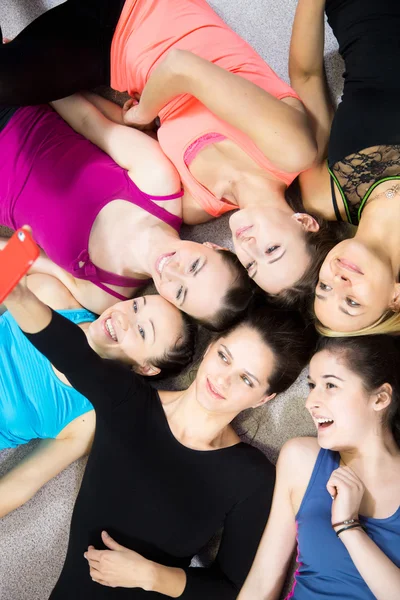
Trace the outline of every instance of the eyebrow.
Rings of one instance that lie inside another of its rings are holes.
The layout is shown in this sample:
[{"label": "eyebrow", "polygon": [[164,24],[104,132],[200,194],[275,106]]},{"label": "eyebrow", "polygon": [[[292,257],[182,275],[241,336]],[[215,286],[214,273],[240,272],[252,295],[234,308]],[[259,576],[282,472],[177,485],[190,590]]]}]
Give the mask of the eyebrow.
[{"label": "eyebrow", "polygon": [[146,298],[147,297],[143,296],[144,306],[146,305]]},{"label": "eyebrow", "polygon": [[[255,381],[260,385],[260,382],[257,377],[246,370],[244,370],[245,374]],[[224,349],[232,361],[233,359],[233,357],[231,353],[227,347],[223,344],[220,345],[224,348]]]},{"label": "eyebrow", "polygon": [[343,382],[344,380],[341,378],[332,374],[325,374],[327,375],[323,375],[322,378],[325,379],[330,378],[334,378]]},{"label": "eyebrow", "polygon": [[153,332],[153,344],[155,343],[156,339],[155,329],[153,321],[150,318],[149,321],[151,325]]},{"label": "eyebrow", "polygon": [[286,251],[286,248],[283,253],[278,257],[273,259],[274,260],[269,261],[268,264],[272,264],[278,261],[285,255]]}]

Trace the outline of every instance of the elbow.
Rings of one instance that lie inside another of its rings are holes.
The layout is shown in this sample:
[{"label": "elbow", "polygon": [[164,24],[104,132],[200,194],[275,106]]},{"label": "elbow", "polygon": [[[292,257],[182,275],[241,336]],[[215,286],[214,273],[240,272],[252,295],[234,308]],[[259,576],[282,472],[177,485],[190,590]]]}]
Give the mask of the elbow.
[{"label": "elbow", "polygon": [[284,169],[289,173],[299,173],[307,170],[312,167],[316,160],[318,153],[317,145],[311,134],[308,139],[299,141],[295,139],[285,154],[285,160]]}]

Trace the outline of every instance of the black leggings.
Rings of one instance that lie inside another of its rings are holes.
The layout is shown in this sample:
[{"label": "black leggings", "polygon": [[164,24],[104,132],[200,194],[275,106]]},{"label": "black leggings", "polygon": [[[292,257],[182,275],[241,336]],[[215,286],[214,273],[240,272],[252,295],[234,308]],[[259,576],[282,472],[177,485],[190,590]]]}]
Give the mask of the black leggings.
[{"label": "black leggings", "polygon": [[7,44],[0,44],[0,107],[30,105],[44,103],[64,97],[82,89],[88,89],[110,83],[110,49],[113,35],[125,0],[68,0],[65,3],[47,11],[31,23],[13,40]]}]

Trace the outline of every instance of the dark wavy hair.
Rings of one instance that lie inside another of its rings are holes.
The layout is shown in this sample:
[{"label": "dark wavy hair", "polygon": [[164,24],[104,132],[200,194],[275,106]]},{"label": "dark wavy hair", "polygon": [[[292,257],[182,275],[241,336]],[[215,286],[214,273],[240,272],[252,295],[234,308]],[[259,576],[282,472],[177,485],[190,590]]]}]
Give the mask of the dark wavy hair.
[{"label": "dark wavy hair", "polygon": [[197,336],[197,325],[193,318],[185,313],[181,312],[182,324],[182,330],[180,335],[173,345],[160,356],[149,359],[148,363],[160,369],[159,375],[152,376],[152,380],[156,380],[177,375],[187,366],[192,362],[194,354]]},{"label": "dark wavy hair", "polygon": [[265,345],[270,348],[274,356],[274,368],[268,382],[269,386],[267,392],[279,394],[287,390],[296,380],[302,370],[308,363],[316,346],[317,336],[315,328],[306,323],[299,312],[271,307],[266,305],[265,294],[260,292],[255,294],[243,319],[224,332],[225,337],[238,328],[243,327],[249,327],[258,333]]},{"label": "dark wavy hair", "polygon": [[[255,284],[249,277],[246,270],[242,265],[237,257],[233,252],[223,249],[216,250],[220,255],[225,265],[228,265],[235,278],[229,289],[221,301],[220,307],[216,313],[208,318],[196,321],[210,331],[221,332],[237,322],[243,317],[244,312],[250,303],[256,288]],[[213,293],[211,289],[209,293]]]},{"label": "dark wavy hair", "polygon": [[269,299],[273,304],[277,304],[289,309],[296,308],[311,317],[311,312],[310,299],[313,298],[315,289],[318,282],[320,268],[330,250],[340,242],[353,236],[354,234],[354,228],[348,223],[333,221],[328,221],[320,217],[305,210],[302,204],[300,192],[300,187],[297,179],[286,189],[286,200],[291,208],[297,212],[306,212],[316,220],[320,229],[316,232],[305,232],[305,240],[310,260],[310,266],[299,280],[290,287],[283,290],[278,295],[268,295]]},{"label": "dark wavy hair", "polygon": [[385,411],[383,417],[383,425],[393,436],[397,445],[400,449],[400,340],[397,336],[385,335],[372,335],[354,338],[321,338],[317,347],[317,353],[326,350],[344,360],[346,367],[360,378],[367,393],[372,393],[386,383],[392,387],[392,399],[390,405]]}]

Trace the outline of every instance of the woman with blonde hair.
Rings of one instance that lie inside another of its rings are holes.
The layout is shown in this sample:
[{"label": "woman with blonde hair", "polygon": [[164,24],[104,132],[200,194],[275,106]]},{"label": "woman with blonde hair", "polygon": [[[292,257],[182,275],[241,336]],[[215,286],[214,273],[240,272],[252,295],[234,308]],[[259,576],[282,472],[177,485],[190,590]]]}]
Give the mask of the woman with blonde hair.
[{"label": "woman with blonde hair", "polygon": [[[400,333],[400,239],[399,234],[400,206],[400,113],[398,109],[399,83],[397,68],[400,51],[398,36],[400,25],[400,3],[395,0],[299,0],[293,30],[290,57],[290,81],[307,108],[313,122],[318,146],[318,158],[314,167],[300,176],[300,184],[304,202],[324,218],[344,220],[358,227],[355,238],[338,243],[327,255],[321,267],[315,293],[314,309],[320,333],[331,336]],[[342,100],[335,115],[329,99],[323,64],[324,34],[324,10],[339,44],[339,50],[345,62],[344,89]]]}]

